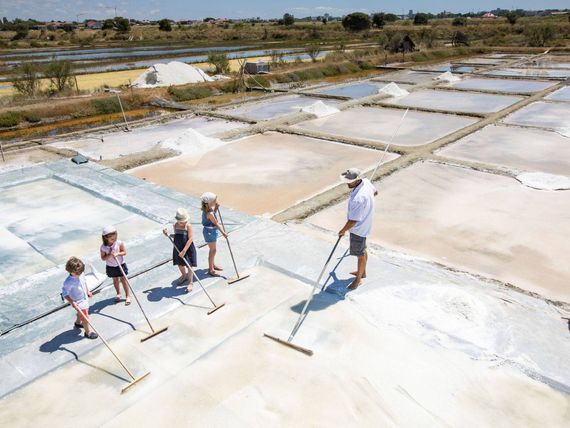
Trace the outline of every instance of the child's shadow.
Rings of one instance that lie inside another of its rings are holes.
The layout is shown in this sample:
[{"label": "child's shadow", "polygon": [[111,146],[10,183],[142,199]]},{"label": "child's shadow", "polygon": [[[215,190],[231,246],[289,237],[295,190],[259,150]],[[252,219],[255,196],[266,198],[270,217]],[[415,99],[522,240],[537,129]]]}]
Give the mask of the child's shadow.
[{"label": "child's shadow", "polygon": [[185,306],[189,306],[204,309],[210,309],[209,307],[191,304],[184,301],[180,296],[191,296],[196,293],[197,289],[200,289],[199,285],[194,281],[192,293],[187,293],[186,290],[188,284],[186,281],[182,286],[178,286],[177,281],[173,281],[170,287],[156,287],[143,291],[143,294],[146,294],[147,300],[150,302],[159,302],[165,299],[172,299],[176,300]]},{"label": "child's shadow", "polygon": [[43,343],[39,348],[40,352],[48,353],[50,354],[59,351],[68,352],[73,356],[75,360],[90,367],[103,372],[123,381],[128,382],[129,380],[116,374],[87,362],[81,360],[75,351],[73,351],[64,346],[70,344],[78,342],[83,339],[84,339],[83,330],[79,329],[73,329],[62,332],[47,342]]},{"label": "child's shadow", "polygon": [[124,305],[124,302],[115,302],[113,298],[110,298],[98,301],[91,305],[89,309],[90,314],[96,314],[100,316],[108,318],[130,326],[133,331],[137,330],[132,323],[116,317],[102,312],[104,308],[108,306],[119,305]]}]

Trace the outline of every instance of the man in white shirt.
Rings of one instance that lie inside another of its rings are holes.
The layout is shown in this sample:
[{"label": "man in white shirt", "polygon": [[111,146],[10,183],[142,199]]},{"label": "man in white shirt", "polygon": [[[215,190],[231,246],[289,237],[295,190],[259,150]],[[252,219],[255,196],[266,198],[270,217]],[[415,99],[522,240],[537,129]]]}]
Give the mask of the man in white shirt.
[{"label": "man in white shirt", "polygon": [[358,257],[357,271],[350,273],[356,277],[353,282],[349,285],[348,289],[353,290],[357,288],[361,284],[361,280],[366,277],[366,268],[368,257],[366,246],[366,239],[370,234],[372,227],[374,215],[374,198],[378,193],[376,189],[368,178],[363,178],[360,170],[356,168],[351,168],[341,174],[341,180],[347,183],[348,187],[352,190],[348,204],[347,222],[337,235],[343,236],[350,230],[350,254]]}]

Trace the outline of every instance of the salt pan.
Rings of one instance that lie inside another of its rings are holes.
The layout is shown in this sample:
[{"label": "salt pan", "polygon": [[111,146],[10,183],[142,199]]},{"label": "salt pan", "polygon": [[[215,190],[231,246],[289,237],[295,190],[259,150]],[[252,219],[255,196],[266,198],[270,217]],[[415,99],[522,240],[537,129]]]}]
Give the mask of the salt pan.
[{"label": "salt pan", "polygon": [[555,129],[556,132],[561,135],[565,137],[570,138],[570,126],[566,126],[568,127],[560,127]]},{"label": "salt pan", "polygon": [[336,108],[327,105],[321,101],[318,101],[313,104],[301,108],[300,111],[312,114],[318,117],[323,117],[331,115],[339,112],[340,110]]},{"label": "salt pan", "polygon": [[565,176],[536,172],[529,172],[516,175],[516,179],[526,186],[534,189],[543,190],[570,190],[570,178]]},{"label": "salt pan", "polygon": [[176,61],[173,61],[166,64],[156,64],[150,67],[133,82],[132,86],[142,88],[151,88],[192,83],[209,82],[214,80],[201,70],[191,65]]},{"label": "salt pan", "polygon": [[224,144],[222,141],[216,138],[207,137],[192,128],[188,128],[184,133],[177,137],[164,140],[159,144],[164,148],[174,150],[182,154],[202,154],[219,147]]},{"label": "salt pan", "polygon": [[461,78],[452,74],[450,71],[446,71],[448,72],[443,73],[435,78],[435,80],[438,80],[448,82],[456,82],[461,80]]},{"label": "salt pan", "polygon": [[392,82],[379,89],[379,93],[383,93],[393,97],[401,97],[409,95],[408,91],[399,87],[396,83]]}]

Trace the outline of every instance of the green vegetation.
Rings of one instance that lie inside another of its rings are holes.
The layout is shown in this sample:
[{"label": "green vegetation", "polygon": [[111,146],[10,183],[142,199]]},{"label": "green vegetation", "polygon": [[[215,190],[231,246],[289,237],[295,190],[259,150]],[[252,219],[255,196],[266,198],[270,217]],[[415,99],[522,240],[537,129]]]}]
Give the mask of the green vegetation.
[{"label": "green vegetation", "polygon": [[16,78],[13,82],[13,86],[19,94],[29,97],[34,97],[39,92],[40,84],[39,66],[33,62],[23,62],[16,68]]},{"label": "green vegetation", "polygon": [[192,100],[205,98],[209,97],[213,95],[213,91],[210,87],[198,86],[200,87],[192,86],[188,86],[176,87],[172,86],[168,88],[168,92],[172,97],[175,101],[179,102]]},{"label": "green vegetation", "polygon": [[7,128],[16,126],[22,122],[22,121],[26,121],[30,123],[36,123],[41,121],[40,117],[36,114],[31,112],[21,111],[8,111],[0,114],[0,128]]},{"label": "green vegetation", "polygon": [[61,92],[73,86],[73,67],[71,62],[67,60],[58,60],[54,57],[44,70],[44,76],[50,80],[50,90],[53,92]]},{"label": "green vegetation", "polygon": [[282,21],[282,25],[289,26],[290,26],[294,25],[295,21],[295,19],[293,15],[288,13],[285,13],[283,16]]},{"label": "green vegetation", "polygon": [[172,27],[171,22],[170,20],[165,18],[166,19],[161,19],[158,24],[159,26],[159,31],[171,32],[172,31]]},{"label": "green vegetation", "polygon": [[101,115],[105,114],[109,114],[121,112],[121,107],[117,97],[111,97],[109,98],[92,99],[90,103],[96,114],[100,114]]},{"label": "green vegetation", "polygon": [[370,16],[366,14],[360,12],[356,12],[345,16],[342,21],[342,24],[345,29],[353,32],[357,32],[367,30],[371,28],[371,24],[372,22]]},{"label": "green vegetation", "polygon": [[375,27],[379,28],[383,28],[386,22],[385,14],[383,13],[374,13],[372,16],[372,23]]},{"label": "green vegetation", "polygon": [[528,42],[529,46],[536,47],[542,47],[548,44],[555,36],[555,30],[553,26],[548,24],[543,24],[541,25],[531,26],[526,29],[526,35]]},{"label": "green vegetation", "polygon": [[207,62],[214,66],[216,74],[222,74],[230,72],[230,65],[228,57],[225,53],[215,52],[211,52],[208,56]]},{"label": "green vegetation", "polygon": [[512,25],[516,24],[517,20],[518,20],[519,16],[516,11],[510,11],[505,14],[505,18],[507,19],[508,23]]},{"label": "green vegetation", "polygon": [[306,48],[306,52],[309,56],[311,58],[312,62],[316,62],[318,58],[318,57],[322,50],[320,45],[317,43],[310,43]]},{"label": "green vegetation", "polygon": [[414,18],[413,24],[416,25],[428,25],[429,21],[428,15],[424,13],[417,13]]}]

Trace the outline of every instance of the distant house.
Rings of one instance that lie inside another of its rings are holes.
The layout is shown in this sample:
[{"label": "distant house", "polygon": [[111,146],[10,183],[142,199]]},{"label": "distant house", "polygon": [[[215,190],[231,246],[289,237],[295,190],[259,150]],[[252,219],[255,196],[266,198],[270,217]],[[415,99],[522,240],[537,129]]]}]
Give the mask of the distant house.
[{"label": "distant house", "polygon": [[85,27],[89,29],[95,30],[99,30],[102,29],[103,24],[101,21],[97,20],[89,20],[85,21]]},{"label": "distant house", "polygon": [[488,12],[484,14],[483,13],[482,18],[489,19],[493,19],[498,17],[494,14],[490,12]]},{"label": "distant house", "polygon": [[270,72],[270,64],[267,62],[263,61],[260,61],[256,62],[246,62],[245,67],[245,72],[248,74],[266,74]]}]

